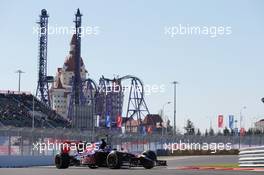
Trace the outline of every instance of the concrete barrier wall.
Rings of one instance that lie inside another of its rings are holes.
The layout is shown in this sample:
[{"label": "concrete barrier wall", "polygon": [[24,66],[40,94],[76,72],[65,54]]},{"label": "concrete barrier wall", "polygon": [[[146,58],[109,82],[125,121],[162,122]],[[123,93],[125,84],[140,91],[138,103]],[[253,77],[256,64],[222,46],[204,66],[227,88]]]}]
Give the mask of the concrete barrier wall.
[{"label": "concrete barrier wall", "polygon": [[0,167],[21,167],[38,166],[45,166],[54,165],[54,156],[0,156]]},{"label": "concrete barrier wall", "polygon": [[242,167],[264,167],[264,146],[259,146],[261,147],[254,147],[244,148],[240,150],[239,157],[239,166]]}]

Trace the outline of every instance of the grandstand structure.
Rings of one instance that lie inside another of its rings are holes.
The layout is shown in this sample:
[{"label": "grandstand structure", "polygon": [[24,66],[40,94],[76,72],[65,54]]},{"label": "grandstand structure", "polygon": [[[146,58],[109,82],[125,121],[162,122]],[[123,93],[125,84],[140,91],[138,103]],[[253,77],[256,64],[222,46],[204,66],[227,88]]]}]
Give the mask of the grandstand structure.
[{"label": "grandstand structure", "polygon": [[69,127],[70,123],[61,116],[54,111],[49,108],[44,104],[36,97],[29,93],[23,92],[1,91],[0,94],[0,121],[2,126],[26,127],[47,128],[55,128],[59,127],[64,128]]}]

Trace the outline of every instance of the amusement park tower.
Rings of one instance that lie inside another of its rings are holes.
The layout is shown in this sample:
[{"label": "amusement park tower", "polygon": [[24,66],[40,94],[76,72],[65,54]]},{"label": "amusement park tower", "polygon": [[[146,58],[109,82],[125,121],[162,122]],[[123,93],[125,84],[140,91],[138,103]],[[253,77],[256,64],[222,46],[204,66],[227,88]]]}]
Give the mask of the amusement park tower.
[{"label": "amusement park tower", "polygon": [[48,86],[49,78],[47,75],[47,55],[48,35],[48,16],[46,8],[41,10],[40,21],[36,23],[40,24],[39,25],[39,55],[38,60],[39,63],[38,68],[38,82],[36,94],[42,102],[48,106],[50,106],[49,93],[49,88]]},{"label": "amusement park tower", "polygon": [[52,106],[55,110],[66,118],[72,121],[72,128],[83,128],[87,129],[91,128],[93,116],[92,112],[93,104],[89,101],[92,101],[88,98],[93,96],[93,94],[89,94],[86,90],[88,88],[84,86],[86,81],[87,71],[85,67],[84,63],[81,57],[81,18],[82,16],[79,9],[75,15],[75,33],[72,38],[70,45],[70,50],[69,54],[66,59],[62,68],[58,68],[54,83],[50,91],[51,92]]}]

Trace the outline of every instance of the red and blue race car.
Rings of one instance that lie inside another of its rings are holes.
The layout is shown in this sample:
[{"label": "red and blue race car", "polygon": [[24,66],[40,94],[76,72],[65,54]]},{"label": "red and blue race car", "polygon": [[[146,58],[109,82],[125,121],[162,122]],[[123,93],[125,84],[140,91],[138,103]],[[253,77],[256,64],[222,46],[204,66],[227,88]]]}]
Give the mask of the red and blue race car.
[{"label": "red and blue race car", "polygon": [[[60,153],[56,155],[55,160],[55,164],[58,169],[65,169],[71,166],[87,166],[93,169],[100,167],[107,167],[113,169],[118,169],[124,166],[133,167],[143,167],[147,169],[150,169],[156,166],[166,166],[167,164],[166,160],[157,160],[157,157],[154,151],[149,150],[142,153],[138,155],[122,151],[118,151],[107,146],[103,149],[96,149],[92,150],[84,146],[84,147],[81,149],[85,151],[80,151],[80,146],[76,154],[71,154],[71,149],[65,147],[61,149]],[[64,142],[70,145],[74,143],[78,145],[85,142]]]}]

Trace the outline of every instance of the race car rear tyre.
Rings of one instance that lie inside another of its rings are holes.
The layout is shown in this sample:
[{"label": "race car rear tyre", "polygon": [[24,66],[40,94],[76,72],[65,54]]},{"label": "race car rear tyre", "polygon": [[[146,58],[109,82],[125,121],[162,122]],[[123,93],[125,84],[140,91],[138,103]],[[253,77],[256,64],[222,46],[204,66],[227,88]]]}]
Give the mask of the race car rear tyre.
[{"label": "race car rear tyre", "polygon": [[156,153],[154,151],[148,150],[149,151],[145,151],[141,154],[144,155],[150,159],[154,161],[158,160],[157,159]]},{"label": "race car rear tyre", "polygon": [[70,159],[68,154],[58,154],[57,156],[56,154],[55,161],[56,168],[60,169],[64,169],[68,168],[70,163]]},{"label": "race car rear tyre", "polygon": [[117,152],[112,152],[108,154],[106,162],[107,162],[107,164],[108,168],[113,169],[119,169],[121,166],[121,161],[118,156]]},{"label": "race car rear tyre", "polygon": [[95,152],[94,157],[95,161],[97,166],[101,167],[106,166],[106,164],[107,154],[104,152]]}]

